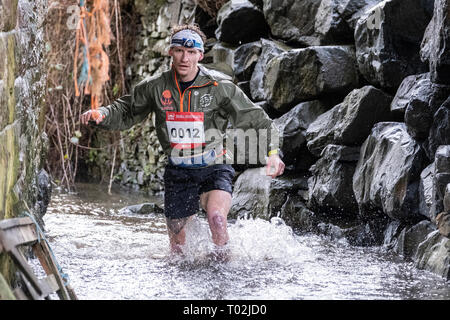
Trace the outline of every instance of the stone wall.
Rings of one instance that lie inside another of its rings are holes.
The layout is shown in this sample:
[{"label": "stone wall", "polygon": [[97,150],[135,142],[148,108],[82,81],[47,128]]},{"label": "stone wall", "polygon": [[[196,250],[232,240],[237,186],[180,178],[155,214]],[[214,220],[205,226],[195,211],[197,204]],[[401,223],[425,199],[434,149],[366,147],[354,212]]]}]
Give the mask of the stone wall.
[{"label": "stone wall", "polygon": [[[46,136],[43,130],[43,123],[45,112],[45,103],[44,98],[46,77],[45,70],[45,48],[43,26],[46,10],[46,0],[0,0],[0,219],[12,218],[17,216],[28,207],[39,220],[45,210],[49,200],[49,195],[50,181],[48,176],[42,168],[46,153]],[[6,276],[7,280],[11,280],[13,271],[10,262],[4,257],[0,257],[0,272]]]}]

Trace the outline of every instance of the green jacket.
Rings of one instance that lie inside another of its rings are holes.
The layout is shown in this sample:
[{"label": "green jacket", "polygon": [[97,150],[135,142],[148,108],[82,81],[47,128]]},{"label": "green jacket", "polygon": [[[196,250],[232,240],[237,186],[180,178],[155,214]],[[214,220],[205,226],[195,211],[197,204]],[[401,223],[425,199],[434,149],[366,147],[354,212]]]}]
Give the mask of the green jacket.
[{"label": "green jacket", "polygon": [[[232,82],[217,75],[218,73],[199,65],[200,71],[194,83],[182,93],[180,91],[175,70],[170,70],[159,75],[142,81],[133,88],[131,95],[126,95],[118,99],[108,106],[99,108],[100,112],[105,115],[105,119],[100,123],[99,127],[111,130],[125,130],[144,120],[151,112],[155,112],[155,122],[158,139],[164,151],[169,157],[174,154],[170,141],[166,121],[166,111],[204,112],[204,130],[216,129],[224,139],[230,119],[233,128],[239,128],[245,130],[250,128],[259,129],[266,129],[270,138],[272,133],[277,137],[268,142],[267,149],[271,150],[280,148],[281,141],[278,137],[278,130],[262,108],[256,105],[245,95],[241,89]],[[219,142],[215,138],[214,141],[206,141],[205,149],[216,148]]]}]

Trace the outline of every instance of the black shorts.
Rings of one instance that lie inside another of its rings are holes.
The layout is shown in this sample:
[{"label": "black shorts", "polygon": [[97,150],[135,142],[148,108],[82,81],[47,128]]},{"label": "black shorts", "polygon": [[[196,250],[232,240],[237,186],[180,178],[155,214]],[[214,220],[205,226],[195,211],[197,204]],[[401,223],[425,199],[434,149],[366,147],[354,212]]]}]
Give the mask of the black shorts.
[{"label": "black shorts", "polygon": [[191,169],[177,167],[172,165],[167,165],[165,169],[164,178],[165,189],[164,196],[165,216],[169,218],[176,219],[187,217],[199,212],[199,202],[201,194],[213,190],[223,190],[232,194],[232,183],[235,173],[235,171],[231,165],[225,164],[217,164],[206,167]]}]

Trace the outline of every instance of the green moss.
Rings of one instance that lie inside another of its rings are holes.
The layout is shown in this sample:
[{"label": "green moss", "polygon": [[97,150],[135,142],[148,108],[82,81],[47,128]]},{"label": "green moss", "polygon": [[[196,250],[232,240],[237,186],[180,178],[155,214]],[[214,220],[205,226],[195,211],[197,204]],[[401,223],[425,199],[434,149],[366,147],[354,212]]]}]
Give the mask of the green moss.
[{"label": "green moss", "polygon": [[15,107],[16,105],[14,88],[16,67],[15,69],[15,40],[13,35],[8,37],[7,44],[7,59],[8,63],[7,66],[7,96],[8,118],[8,124],[11,124],[14,120]]}]

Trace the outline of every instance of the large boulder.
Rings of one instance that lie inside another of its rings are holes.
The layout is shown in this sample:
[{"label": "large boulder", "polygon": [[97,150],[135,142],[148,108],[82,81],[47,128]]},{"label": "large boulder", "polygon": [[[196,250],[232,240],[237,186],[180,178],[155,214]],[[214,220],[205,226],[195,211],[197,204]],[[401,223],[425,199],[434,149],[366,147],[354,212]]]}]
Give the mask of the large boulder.
[{"label": "large boulder", "polygon": [[375,125],[371,133],[362,146],[359,159],[353,179],[353,188],[359,207],[360,213],[363,218],[368,218],[379,215],[387,215],[391,218],[409,222],[422,219],[419,212],[419,197],[417,196],[419,187],[419,176],[424,164],[424,154],[420,147],[408,134],[404,123],[388,122],[383,122]]},{"label": "large boulder", "polygon": [[447,186],[450,182],[450,145],[442,145],[436,150],[434,165],[435,163],[435,169],[433,179],[433,201],[431,213],[434,218],[438,214],[444,211],[444,205],[445,191]]},{"label": "large boulder", "polygon": [[268,219],[279,214],[281,209],[286,201],[288,196],[297,194],[299,190],[307,190],[307,179],[303,177],[283,175],[274,179],[265,175],[265,167],[260,168],[253,168],[245,170],[236,180],[234,187],[232,203],[230,211],[230,217],[235,218],[245,218],[250,217],[257,218]]},{"label": "large boulder", "polygon": [[372,127],[375,123],[390,120],[391,116],[390,111],[390,105],[392,97],[374,87],[369,85],[352,91],[346,96],[343,102],[319,117],[311,124],[306,132],[307,145],[309,150],[315,155],[319,155],[328,143],[339,144],[353,146],[357,146],[362,144],[369,134]]},{"label": "large boulder", "polygon": [[[434,114],[446,99],[450,90],[449,86],[438,85],[431,82],[429,78],[421,78],[414,84],[409,92],[409,97],[406,104],[404,120],[407,126],[408,133],[416,140],[421,142],[428,138],[430,129],[432,127],[433,123]],[[441,128],[445,120],[443,123],[438,123]]]},{"label": "large boulder", "polygon": [[441,235],[437,229],[429,234],[425,240],[421,243],[419,245],[414,258],[416,268],[427,270],[443,277],[445,280],[450,280],[450,239]]},{"label": "large boulder", "polygon": [[270,26],[272,34],[276,37],[298,45],[305,46],[352,43],[354,30],[356,21],[364,11],[382,0],[305,0],[301,1],[287,0],[280,1],[272,0],[264,0],[263,10],[267,21]]},{"label": "large boulder", "polygon": [[287,199],[281,208],[279,217],[285,221],[287,225],[291,226],[293,228],[297,231],[304,232],[313,232],[317,231],[317,226],[320,222],[318,215],[308,208],[305,204],[305,200],[302,196],[296,195],[288,195]]},{"label": "large boulder", "polygon": [[406,76],[426,72],[428,67],[421,61],[419,53],[420,45],[425,30],[431,18],[424,1],[410,0],[385,0],[366,12],[358,21],[355,31],[355,37],[356,53],[359,69],[366,80],[374,85],[394,92]]},{"label": "large boulder", "polygon": [[444,200],[444,211],[446,212],[450,212],[450,184],[447,184],[445,191]]},{"label": "large boulder", "polygon": [[332,94],[339,94],[344,95],[358,86],[359,82],[358,74],[355,62],[355,54],[353,46],[323,46],[319,47],[312,47],[301,49],[294,49],[281,54],[270,61],[265,75],[264,86],[265,95],[268,101],[277,109],[281,111],[287,111],[299,102],[309,100],[316,99],[323,95]]},{"label": "large boulder", "polygon": [[326,105],[322,102],[318,100],[309,101],[301,103],[282,116],[274,120],[274,122],[283,138],[283,144],[282,148],[283,156],[283,160],[287,166],[293,165],[297,169],[308,170],[316,159],[309,151],[306,147],[306,131],[311,123],[314,122],[319,115],[327,111]]},{"label": "large boulder", "polygon": [[259,58],[261,51],[261,41],[254,41],[256,42],[247,43],[240,46],[234,51],[234,61],[233,66],[234,74],[239,81],[249,81],[252,75],[256,64]]},{"label": "large boulder", "polygon": [[401,83],[392,101],[391,106],[391,110],[399,119],[399,121],[403,121],[404,116],[406,109],[411,97],[411,93],[415,88],[417,82],[425,78],[430,75],[427,73],[416,75],[411,75],[404,78]]},{"label": "large boulder", "polygon": [[250,81],[250,88],[251,96],[254,101],[262,101],[266,99],[264,91],[264,76],[266,72],[267,66],[270,60],[282,53],[287,51],[291,49],[291,48],[278,41],[273,41],[265,39],[261,39],[261,45],[262,49],[259,57],[253,71]]},{"label": "large boulder", "polygon": [[221,7],[217,14],[217,21],[218,27],[216,31],[216,38],[220,41],[236,45],[259,40],[261,38],[266,38],[269,34],[270,29],[265,20],[264,14],[257,6],[246,0],[230,0]]},{"label": "large boulder", "polygon": [[320,1],[316,0],[307,0],[303,1],[287,0],[278,1],[270,0],[263,0],[263,10],[266,20],[270,27],[272,34],[276,37],[284,40],[301,44],[307,46],[320,44],[316,36],[314,38],[315,29],[314,27],[316,14],[320,5]]},{"label": "large boulder", "polygon": [[450,145],[450,96],[439,108],[434,114],[432,122],[427,140],[422,145],[424,148],[427,155],[430,160],[434,159],[438,148],[442,145]]},{"label": "large boulder", "polygon": [[432,221],[434,219],[432,211],[433,204],[434,188],[435,188],[434,181],[434,175],[435,167],[434,162],[428,166],[422,171],[420,175],[419,194],[419,207],[420,213]]},{"label": "large boulder", "polygon": [[350,147],[334,145],[328,145],[323,151],[320,158],[310,169],[312,176],[308,179],[309,193],[309,198],[308,207],[314,211],[318,211],[342,217],[347,217],[356,218],[358,215],[358,207],[353,193],[352,182],[353,176],[357,162],[359,158],[359,147]]},{"label": "large boulder", "polygon": [[403,229],[398,237],[396,246],[394,247],[394,251],[401,256],[406,259],[411,259],[415,256],[419,246],[427,237],[430,233],[436,230],[436,226],[428,220],[424,220],[410,227],[406,227]]},{"label": "large boulder", "polygon": [[428,60],[431,76],[432,82],[450,85],[450,52],[449,48],[450,42],[450,15],[448,14],[450,9],[450,0],[435,0],[433,17],[427,28],[422,42],[420,51],[422,60],[424,61]]}]

